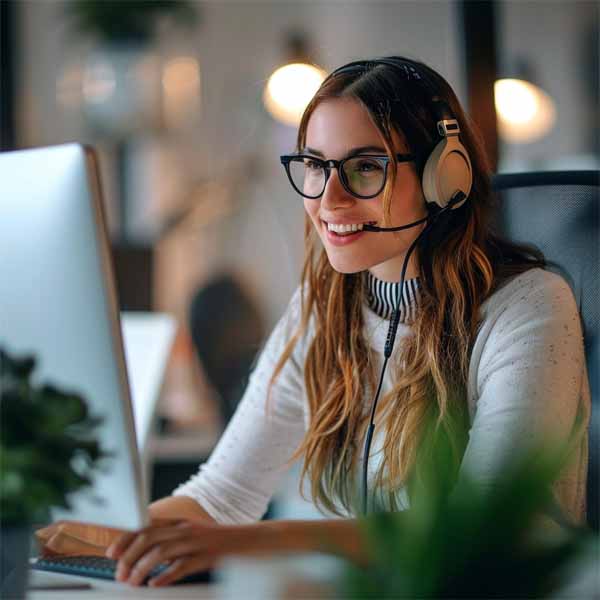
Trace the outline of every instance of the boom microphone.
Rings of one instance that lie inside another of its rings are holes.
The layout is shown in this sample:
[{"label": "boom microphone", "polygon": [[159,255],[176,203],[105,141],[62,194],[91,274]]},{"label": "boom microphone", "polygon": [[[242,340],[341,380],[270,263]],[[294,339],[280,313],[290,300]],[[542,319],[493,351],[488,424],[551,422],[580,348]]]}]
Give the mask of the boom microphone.
[{"label": "boom microphone", "polygon": [[444,208],[438,213],[433,215],[429,215],[419,220],[400,226],[388,228],[367,224],[363,225],[363,231],[380,232],[395,232],[411,228],[431,220],[435,220],[441,213],[452,209],[456,205],[461,203],[467,198],[463,191],[458,190],[452,197]]},{"label": "boom microphone", "polygon": [[390,228],[380,227],[373,225],[367,224],[363,225],[363,231],[382,232],[393,232],[402,230],[414,227],[420,224],[424,223],[430,219],[430,215],[423,218],[405,225]]}]

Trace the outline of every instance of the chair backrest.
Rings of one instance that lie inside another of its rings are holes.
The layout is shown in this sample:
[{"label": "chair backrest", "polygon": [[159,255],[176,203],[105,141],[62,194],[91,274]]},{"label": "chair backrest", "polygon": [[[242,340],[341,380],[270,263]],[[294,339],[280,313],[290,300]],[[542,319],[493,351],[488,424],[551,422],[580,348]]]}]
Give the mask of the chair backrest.
[{"label": "chair backrest", "polygon": [[207,377],[219,395],[219,404],[223,425],[227,424],[234,412],[247,384],[247,379],[258,351],[264,340],[264,327],[260,312],[235,277],[228,274],[221,274],[206,282],[196,292],[191,301],[189,312],[189,322],[192,337],[196,351]]},{"label": "chair backrest", "polygon": [[573,171],[569,172],[539,172],[496,175],[492,182],[500,201],[497,222],[499,230],[510,239],[535,245],[543,252],[547,260],[558,265],[562,274],[566,275],[575,295],[583,322],[587,363],[592,397],[592,420],[590,426],[589,448],[590,454],[587,489],[588,523],[593,529],[598,530],[599,521],[600,411],[600,375],[599,371],[600,351],[600,284],[599,279],[600,246],[599,235],[600,171]]}]

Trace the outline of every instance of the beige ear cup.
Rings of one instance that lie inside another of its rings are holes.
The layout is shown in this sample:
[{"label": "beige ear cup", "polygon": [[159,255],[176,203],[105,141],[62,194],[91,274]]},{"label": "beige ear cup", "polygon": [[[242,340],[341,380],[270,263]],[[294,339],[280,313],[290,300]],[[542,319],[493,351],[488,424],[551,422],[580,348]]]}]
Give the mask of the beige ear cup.
[{"label": "beige ear cup", "polygon": [[457,191],[462,191],[465,195],[465,199],[451,208],[457,208],[463,204],[470,193],[472,182],[472,168],[467,152],[460,142],[457,136],[450,136],[441,140],[434,149],[428,159],[423,172],[422,185],[425,198],[428,203],[436,203],[439,207],[444,208]]}]

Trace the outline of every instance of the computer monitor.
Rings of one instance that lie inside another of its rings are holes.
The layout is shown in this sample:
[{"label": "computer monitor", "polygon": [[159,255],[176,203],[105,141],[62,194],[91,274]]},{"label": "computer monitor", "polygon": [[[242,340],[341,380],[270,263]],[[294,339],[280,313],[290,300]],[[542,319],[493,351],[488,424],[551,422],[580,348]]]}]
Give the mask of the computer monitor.
[{"label": "computer monitor", "polygon": [[34,354],[37,360],[36,378],[84,396],[92,414],[102,417],[103,421],[96,431],[101,447],[112,455],[105,461],[106,471],[94,471],[92,487],[72,495],[72,510],[55,510],[52,516],[127,529],[137,529],[147,524],[147,499],[142,480],[114,281],[96,158],[92,149],[76,144],[66,144],[52,147],[0,153],[0,345],[15,355]]}]

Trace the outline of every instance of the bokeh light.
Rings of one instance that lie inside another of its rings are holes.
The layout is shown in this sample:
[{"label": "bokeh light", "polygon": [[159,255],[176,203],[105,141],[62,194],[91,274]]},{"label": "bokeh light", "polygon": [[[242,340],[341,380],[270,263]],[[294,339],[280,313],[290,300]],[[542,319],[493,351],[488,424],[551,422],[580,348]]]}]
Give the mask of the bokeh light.
[{"label": "bokeh light", "polygon": [[499,133],[506,141],[516,143],[526,143],[540,139],[550,131],[556,121],[556,110],[551,97],[538,87],[526,81],[518,79],[502,79],[495,82],[494,91]]},{"label": "bokeh light", "polygon": [[286,125],[297,126],[305,109],[324,79],[326,74],[322,69],[312,65],[301,63],[291,63],[279,68],[271,75],[266,86],[263,99],[266,108],[273,117]]}]

